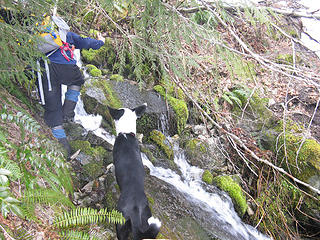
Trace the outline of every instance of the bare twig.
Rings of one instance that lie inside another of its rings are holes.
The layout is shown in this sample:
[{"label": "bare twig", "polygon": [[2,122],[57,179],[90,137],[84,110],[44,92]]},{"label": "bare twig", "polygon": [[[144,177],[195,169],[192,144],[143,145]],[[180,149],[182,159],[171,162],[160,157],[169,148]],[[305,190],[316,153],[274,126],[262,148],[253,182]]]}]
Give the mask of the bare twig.
[{"label": "bare twig", "polygon": [[173,79],[173,80],[181,89],[184,93],[203,114],[216,128],[229,137],[232,138],[235,143],[240,147],[250,154],[251,157],[259,162],[263,163],[267,165],[277,171],[287,176],[291,179],[297,183],[302,185],[308,188],[314,192],[320,195],[320,191],[309,184],[306,183],[296,178],[290,174],[286,172],[283,168],[277,166],[267,160],[260,158],[250,149],[242,142],[240,138],[224,129],[208,115],[208,113],[203,110],[196,101],[195,101],[178,79],[174,78]]},{"label": "bare twig", "polygon": [[15,238],[11,237],[0,223],[0,227],[3,232],[5,236],[6,237],[11,240],[15,240]]},{"label": "bare twig", "polygon": [[[319,11],[319,10],[311,12],[299,11],[300,10],[290,9],[282,9],[270,7],[252,6],[245,6],[248,8],[255,8],[261,10],[265,10],[274,12],[283,15],[293,17],[302,17],[306,18],[319,19],[320,21],[320,15],[315,13]],[[179,7],[179,11],[182,13],[195,13],[202,10],[206,10],[206,7],[202,6],[198,6],[200,7],[180,8]],[[236,11],[237,7],[240,11],[244,11],[245,7],[237,5],[238,6],[231,6],[230,4],[226,5],[228,4],[222,2],[221,8],[222,7],[227,10],[232,11]],[[215,6],[211,5],[211,7],[215,8]]]}]

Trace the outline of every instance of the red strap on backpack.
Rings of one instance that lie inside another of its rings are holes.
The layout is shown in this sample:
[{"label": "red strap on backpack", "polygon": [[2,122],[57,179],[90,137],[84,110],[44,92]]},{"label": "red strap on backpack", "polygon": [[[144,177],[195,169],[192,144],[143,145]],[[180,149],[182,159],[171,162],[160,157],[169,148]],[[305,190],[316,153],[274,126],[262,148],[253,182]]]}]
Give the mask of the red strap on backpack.
[{"label": "red strap on backpack", "polygon": [[71,61],[70,60],[67,54],[67,51],[70,51],[71,57],[72,60],[74,56],[73,52],[74,48],[72,45],[72,49],[70,48],[69,43],[65,42],[64,41],[62,46],[60,46],[61,52],[61,53],[67,61]]}]

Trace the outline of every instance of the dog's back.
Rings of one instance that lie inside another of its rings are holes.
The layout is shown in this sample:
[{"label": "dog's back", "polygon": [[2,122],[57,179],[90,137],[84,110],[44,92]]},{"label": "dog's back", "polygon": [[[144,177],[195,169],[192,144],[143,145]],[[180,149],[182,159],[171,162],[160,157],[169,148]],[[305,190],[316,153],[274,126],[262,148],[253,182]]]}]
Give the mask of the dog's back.
[{"label": "dog's back", "polygon": [[113,160],[115,167],[117,181],[120,188],[121,192],[123,191],[127,192],[131,190],[131,186],[134,185],[135,187],[135,191],[144,192],[144,182],[145,174],[144,169],[141,158],[138,142],[134,135],[130,134],[119,134],[116,139],[113,149]]},{"label": "dog's back", "polygon": [[[161,224],[160,221],[152,217],[151,211],[148,204],[148,200],[144,192],[144,185],[145,173],[140,151],[139,144],[135,136],[135,128],[133,132],[126,133],[118,132],[119,129],[116,129],[118,133],[113,148],[113,160],[115,167],[116,180],[120,188],[120,197],[118,201],[117,208],[122,213],[126,220],[125,225],[117,225],[117,236],[119,240],[127,240],[131,230],[134,240],[155,238],[159,232]],[[117,114],[114,112],[111,114],[115,118],[121,119],[121,114]],[[128,126],[125,127],[127,130]]]}]

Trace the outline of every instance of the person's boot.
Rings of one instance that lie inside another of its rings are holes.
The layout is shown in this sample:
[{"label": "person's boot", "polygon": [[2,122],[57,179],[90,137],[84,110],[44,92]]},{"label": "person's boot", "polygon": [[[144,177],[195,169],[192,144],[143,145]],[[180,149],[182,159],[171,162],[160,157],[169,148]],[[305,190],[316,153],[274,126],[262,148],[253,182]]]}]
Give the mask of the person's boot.
[{"label": "person's boot", "polygon": [[67,159],[70,159],[71,153],[71,148],[69,143],[67,139],[68,138],[58,138],[59,143],[63,146],[67,153]]},{"label": "person's boot", "polygon": [[77,102],[72,101],[67,99],[65,99],[62,110],[63,112],[63,121],[66,122],[73,122],[74,120],[75,113],[74,110],[76,106]]}]

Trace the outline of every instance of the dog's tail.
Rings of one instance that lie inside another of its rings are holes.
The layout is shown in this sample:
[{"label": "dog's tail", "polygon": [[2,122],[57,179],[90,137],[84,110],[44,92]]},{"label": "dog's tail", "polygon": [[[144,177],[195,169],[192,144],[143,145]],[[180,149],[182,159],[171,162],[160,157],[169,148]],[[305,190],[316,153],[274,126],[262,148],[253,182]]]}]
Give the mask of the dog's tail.
[{"label": "dog's tail", "polygon": [[141,218],[139,219],[140,221],[133,221],[132,223],[133,227],[132,225],[133,229],[136,222],[137,225],[135,226],[137,226],[138,230],[136,233],[138,237],[135,239],[155,239],[159,232],[160,231],[161,223],[158,218],[151,217],[146,221],[141,221]]},{"label": "dog's tail", "polygon": [[152,217],[151,216],[148,220],[149,227],[148,228],[146,232],[144,232],[144,238],[153,238],[155,239],[159,232],[160,231],[161,223],[159,219]]}]

